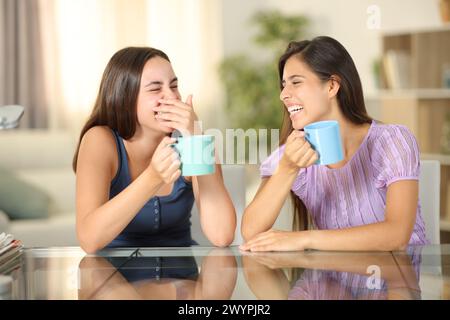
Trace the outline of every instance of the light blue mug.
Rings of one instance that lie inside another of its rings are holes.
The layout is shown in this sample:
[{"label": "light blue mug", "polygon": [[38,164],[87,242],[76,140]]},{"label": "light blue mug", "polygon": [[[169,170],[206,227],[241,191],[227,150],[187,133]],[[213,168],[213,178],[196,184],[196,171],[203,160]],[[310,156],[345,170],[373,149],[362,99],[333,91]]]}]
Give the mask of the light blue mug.
[{"label": "light blue mug", "polygon": [[215,173],[215,161],[214,140],[214,136],[210,135],[192,135],[194,136],[181,137],[177,138],[177,143],[171,145],[180,155],[181,166],[180,167],[182,176],[195,176],[211,174]]},{"label": "light blue mug", "polygon": [[306,140],[310,143],[319,156],[319,158],[316,162],[316,164],[325,165],[333,164],[343,160],[343,150],[338,121],[321,121],[319,122],[312,123],[304,127],[305,135]]}]

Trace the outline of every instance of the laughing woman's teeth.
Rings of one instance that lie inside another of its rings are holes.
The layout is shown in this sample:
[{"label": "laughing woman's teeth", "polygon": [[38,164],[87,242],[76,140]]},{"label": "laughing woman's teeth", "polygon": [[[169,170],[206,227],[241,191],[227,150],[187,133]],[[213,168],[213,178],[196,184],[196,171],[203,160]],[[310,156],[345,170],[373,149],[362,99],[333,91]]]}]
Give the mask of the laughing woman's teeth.
[{"label": "laughing woman's teeth", "polygon": [[293,107],[289,107],[288,110],[291,115],[292,115],[303,110],[303,107],[299,106],[291,106]]}]

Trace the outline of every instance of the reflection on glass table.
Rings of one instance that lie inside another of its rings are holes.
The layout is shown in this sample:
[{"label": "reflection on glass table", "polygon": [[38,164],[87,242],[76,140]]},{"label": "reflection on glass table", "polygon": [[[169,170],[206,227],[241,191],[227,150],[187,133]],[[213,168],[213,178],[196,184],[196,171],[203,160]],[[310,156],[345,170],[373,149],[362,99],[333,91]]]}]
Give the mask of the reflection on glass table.
[{"label": "reflection on glass table", "polygon": [[[420,262],[420,268],[417,270],[419,275],[419,284],[421,291],[421,295],[422,299],[427,300],[433,299],[434,300],[439,299],[450,300],[450,245],[446,244],[442,245],[410,247],[407,252],[401,251],[392,252],[400,268],[404,273],[408,266],[409,261],[408,257],[412,255],[421,257]],[[417,284],[413,283],[407,283],[408,287],[412,288]]]},{"label": "reflection on glass table", "polygon": [[202,259],[200,269],[194,256],[147,256],[144,250],[137,249],[130,257],[98,256],[87,256],[82,259],[79,265],[80,285],[78,299],[131,299],[138,300],[142,299],[161,300],[205,300],[218,299],[223,300],[230,299],[235,286],[237,274],[236,261],[234,255],[216,255],[214,249]]},{"label": "reflection on glass table", "polygon": [[289,252],[276,254],[256,253],[244,256],[242,261],[246,280],[253,293],[260,299],[318,300],[350,300],[361,299],[365,300],[420,299],[420,289],[418,285],[418,277],[420,265],[420,253],[414,252],[413,256],[405,255],[403,269],[400,270],[394,257],[390,252],[380,253],[373,252],[367,253],[357,253],[303,252],[294,254]]},{"label": "reflection on glass table", "polygon": [[450,245],[439,246],[409,247],[406,252],[323,252],[317,251],[252,253],[240,251],[237,247],[217,248],[195,246],[187,248],[119,248],[103,250],[95,255],[87,255],[78,247],[46,248],[25,248],[16,267],[10,274],[13,278],[12,292],[5,295],[14,299],[184,299],[219,299],[223,300],[262,299],[449,299]]}]

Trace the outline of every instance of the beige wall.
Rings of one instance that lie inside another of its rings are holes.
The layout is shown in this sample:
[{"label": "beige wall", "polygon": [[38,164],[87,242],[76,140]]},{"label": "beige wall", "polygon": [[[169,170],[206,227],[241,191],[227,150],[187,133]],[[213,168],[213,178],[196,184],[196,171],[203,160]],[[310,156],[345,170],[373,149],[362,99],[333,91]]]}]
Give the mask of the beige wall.
[{"label": "beige wall", "polygon": [[[288,14],[303,14],[311,18],[310,36],[327,35],[334,37],[344,45],[352,56],[359,71],[366,93],[374,93],[375,87],[371,71],[373,60],[381,53],[381,40],[380,33],[385,31],[439,26],[441,24],[438,5],[438,0],[322,0],[269,0],[265,1],[253,0],[248,1],[232,0],[223,1],[224,45],[224,51],[226,55],[244,51],[256,56],[265,55],[249,42],[254,31],[248,27],[247,20],[255,11],[270,8],[276,8]],[[366,11],[371,4],[379,7],[381,15],[380,29],[368,29],[367,20],[371,17]]]},{"label": "beige wall", "polygon": [[147,24],[146,7],[147,7],[146,0],[113,0],[116,4],[116,11],[114,11],[117,21],[116,26],[121,26],[115,28],[114,32],[116,33],[117,39],[117,47],[136,46],[143,46],[147,45],[147,30],[146,28]]}]

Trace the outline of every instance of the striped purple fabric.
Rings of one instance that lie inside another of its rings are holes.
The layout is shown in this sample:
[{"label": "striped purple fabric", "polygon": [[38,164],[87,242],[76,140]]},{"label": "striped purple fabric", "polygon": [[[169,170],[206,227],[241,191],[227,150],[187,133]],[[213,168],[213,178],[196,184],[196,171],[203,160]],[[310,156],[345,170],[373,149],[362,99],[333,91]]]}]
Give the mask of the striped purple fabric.
[{"label": "striped purple fabric", "polygon": [[[373,120],[368,133],[357,151],[346,165],[338,169],[332,169],[322,165],[315,165],[300,170],[297,178],[292,185],[291,189],[305,204],[315,224],[318,229],[339,229],[375,223],[384,221],[387,188],[391,183],[401,180],[418,180],[420,167],[419,149],[415,137],[405,126],[380,124]],[[409,244],[425,244],[430,242],[426,237],[424,224],[419,199],[415,226]],[[260,166],[261,177],[267,177],[273,174],[284,151],[284,144],[272,153]]]},{"label": "striped purple fabric", "polygon": [[[373,284],[373,275],[369,274],[365,275],[348,272],[316,269],[306,269],[288,293],[288,300],[346,300],[350,299],[367,300],[382,300],[389,299],[389,286],[387,281],[383,277],[385,272],[381,271],[381,277],[379,287],[372,287],[367,284]],[[422,247],[413,247],[409,246],[406,251],[411,263],[410,265],[406,264],[402,267],[406,269],[413,268],[417,283],[410,283],[411,289],[418,288],[415,294],[419,294],[418,298],[420,298],[420,290],[419,286],[420,280],[420,267],[422,260]],[[387,264],[380,264],[379,267],[384,268],[390,268],[391,266]]]}]

